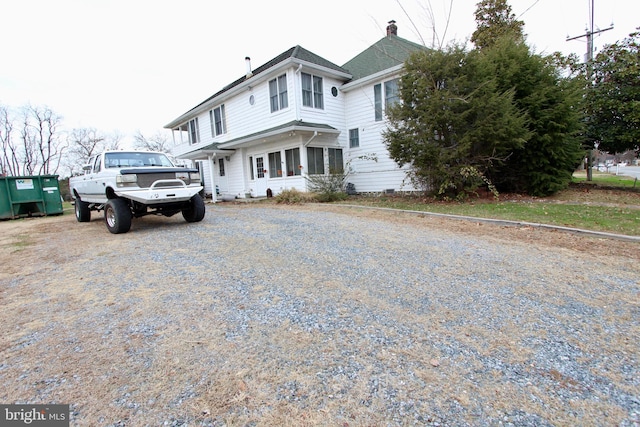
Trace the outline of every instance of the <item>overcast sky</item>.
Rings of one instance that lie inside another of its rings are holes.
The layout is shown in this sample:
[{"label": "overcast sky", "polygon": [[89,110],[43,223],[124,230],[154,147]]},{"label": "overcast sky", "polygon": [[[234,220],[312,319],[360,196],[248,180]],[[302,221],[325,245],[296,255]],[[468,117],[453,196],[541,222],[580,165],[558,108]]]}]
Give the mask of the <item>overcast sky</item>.
[{"label": "overcast sky", "polygon": [[[477,0],[323,0],[316,3],[296,0],[247,0],[241,1],[209,0],[0,0],[0,47],[0,105],[14,108],[29,104],[49,107],[62,116],[65,128],[92,127],[106,133],[117,131],[128,136],[140,130],[147,137],[163,131],[165,125],[245,73],[245,57],[250,55],[254,69],[295,45],[299,45],[337,64],[341,65],[384,36],[387,22],[392,19],[397,22],[399,36],[429,46],[443,42],[467,40],[475,29],[474,13]],[[565,38],[584,34],[588,24],[590,0],[509,0],[514,13],[524,22],[528,43],[540,52],[586,53],[586,38],[568,42]],[[615,26],[595,38],[596,49],[623,39],[640,24],[640,0],[595,0],[595,27],[602,29]]]}]

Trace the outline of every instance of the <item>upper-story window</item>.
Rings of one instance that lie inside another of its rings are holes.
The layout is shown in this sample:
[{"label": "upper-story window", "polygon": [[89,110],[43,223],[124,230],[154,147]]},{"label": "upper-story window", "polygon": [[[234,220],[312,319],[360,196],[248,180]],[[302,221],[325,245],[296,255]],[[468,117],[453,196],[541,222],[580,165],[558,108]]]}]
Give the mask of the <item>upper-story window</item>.
[{"label": "upper-story window", "polygon": [[[384,82],[384,109],[388,108],[399,101],[398,88],[398,79],[395,79]],[[383,101],[382,84],[376,84],[374,87],[374,99],[375,121],[381,121],[383,118]]]},{"label": "upper-story window", "polygon": [[323,78],[306,73],[301,73],[302,83],[302,92],[303,106],[316,108],[320,109],[324,109],[323,90]]},{"label": "upper-story window", "polygon": [[374,87],[374,103],[375,117],[375,121],[381,121],[382,119],[382,110],[383,112],[382,103],[382,88],[381,84],[376,84]]},{"label": "upper-story window", "polygon": [[198,119],[197,117],[189,121],[188,125],[189,129],[189,143],[192,144],[196,144],[200,142],[199,129],[198,123]]},{"label": "upper-story window", "polygon": [[394,79],[384,83],[385,89],[385,110],[399,101],[398,90],[398,79]]},{"label": "upper-story window", "polygon": [[287,82],[286,74],[284,74],[270,81],[269,82],[270,101],[271,113],[288,107],[288,103]]},{"label": "upper-story window", "polygon": [[209,111],[209,115],[211,123],[211,131],[212,137],[218,136],[222,134],[226,133],[226,121],[224,104],[214,109]]}]

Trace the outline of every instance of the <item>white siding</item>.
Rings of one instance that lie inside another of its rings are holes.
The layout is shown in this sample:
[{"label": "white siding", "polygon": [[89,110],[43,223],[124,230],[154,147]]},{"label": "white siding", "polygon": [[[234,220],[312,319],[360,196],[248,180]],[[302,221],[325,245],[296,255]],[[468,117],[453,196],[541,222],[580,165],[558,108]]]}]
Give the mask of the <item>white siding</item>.
[{"label": "white siding", "polygon": [[[374,85],[398,76],[390,76],[344,92],[340,90],[343,82],[336,78],[305,67],[292,66],[286,70],[282,70],[268,74],[254,76],[254,84],[238,91],[233,89],[226,95],[234,95],[210,106],[214,108],[224,102],[226,119],[226,133],[216,137],[212,135],[208,108],[198,115],[201,143],[191,146],[186,144],[176,147],[173,154],[178,155],[216,143],[222,143],[256,133],[297,120],[328,125],[338,130],[338,135],[320,132],[308,146],[342,148],[345,165],[351,171],[347,181],[355,184],[357,192],[377,192],[393,189],[397,191],[412,191],[412,187],[406,178],[406,168],[400,169],[389,156],[381,134],[385,127],[385,121],[376,122],[374,115]],[[222,193],[242,197],[256,186],[250,179],[249,156],[265,155],[265,165],[268,170],[268,153],[279,150],[284,161],[284,150],[299,146],[304,175],[306,166],[306,145],[311,134],[307,132],[296,132],[296,135],[284,135],[278,140],[238,149],[225,160],[225,176],[220,178],[217,157],[213,164],[214,180]],[[320,109],[302,106],[301,71],[323,78],[323,92],[324,108]],[[283,74],[287,74],[288,107],[274,113],[270,112],[269,81]],[[295,188],[301,190],[306,189],[306,182],[303,177],[267,176],[267,186],[276,194],[285,189]],[[360,147],[349,149],[349,129],[359,128]],[[206,160],[203,172],[207,194],[215,190],[211,188],[211,164]],[[338,90],[336,97],[331,94],[333,86]]]},{"label": "white siding", "polygon": [[[407,167],[400,169],[390,155],[384,143],[382,133],[386,128],[385,120],[375,122],[374,95],[374,85],[398,76],[390,76],[382,80],[374,81],[361,87],[355,88],[345,93],[346,125],[345,131],[347,139],[346,146],[348,147],[348,131],[355,128],[359,129],[359,147],[355,148],[347,148],[345,152],[345,162],[349,162],[351,173],[347,181],[354,184],[357,192],[378,192],[390,189],[398,191],[414,191],[413,187],[406,177]],[[370,157],[375,157],[378,161],[372,161]]]},{"label": "white siding", "polygon": [[211,165],[208,160],[200,161],[202,178],[204,185],[204,190],[207,195],[213,194],[211,183]]},{"label": "white siding", "polygon": [[[259,132],[296,119],[295,114],[295,103],[293,97],[294,92],[293,83],[293,72],[290,68],[287,73],[288,99],[288,107],[284,109],[271,113],[270,106],[268,80],[264,81],[249,89],[240,93],[226,103],[227,107],[227,115],[228,131],[225,140],[230,140]],[[250,105],[250,97],[254,96],[254,104]],[[275,74],[273,78],[278,77]]]},{"label": "white siding", "polygon": [[[265,167],[269,171],[269,153],[280,152],[282,162],[285,162],[285,150],[299,148],[301,153],[301,162],[304,166],[305,162],[303,160],[302,153],[304,149],[303,145],[306,141],[299,134],[279,141],[261,145],[256,147],[252,147],[245,152],[245,170],[248,171],[248,158],[264,155]],[[273,176],[267,175],[266,180],[266,186],[271,189],[275,196],[284,190],[295,189],[301,191],[305,190],[306,182],[302,175],[286,176],[286,170],[285,165],[281,165],[277,168],[283,171],[281,176]],[[248,189],[255,190],[255,182],[250,180],[250,176],[247,172],[247,181]],[[304,173],[304,167],[301,172]]]}]

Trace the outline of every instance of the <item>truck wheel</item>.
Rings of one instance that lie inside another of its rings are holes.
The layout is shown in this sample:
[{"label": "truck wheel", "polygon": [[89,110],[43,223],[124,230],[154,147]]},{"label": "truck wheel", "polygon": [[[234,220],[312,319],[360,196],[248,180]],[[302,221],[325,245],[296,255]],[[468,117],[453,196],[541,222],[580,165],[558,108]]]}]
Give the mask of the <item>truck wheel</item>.
[{"label": "truck wheel", "polygon": [[76,198],[75,203],[75,212],[76,218],[78,222],[89,222],[91,218],[91,212],[89,208],[89,203],[81,201],[80,198]]},{"label": "truck wheel", "polygon": [[130,209],[125,200],[115,198],[117,199],[110,199],[105,206],[104,211],[105,222],[109,231],[114,234],[124,233],[128,232],[131,226],[132,216]]},{"label": "truck wheel", "polygon": [[195,194],[189,201],[189,206],[181,211],[184,218],[187,222],[199,222],[204,218],[205,214],[205,206],[204,202],[202,198],[199,194]]}]

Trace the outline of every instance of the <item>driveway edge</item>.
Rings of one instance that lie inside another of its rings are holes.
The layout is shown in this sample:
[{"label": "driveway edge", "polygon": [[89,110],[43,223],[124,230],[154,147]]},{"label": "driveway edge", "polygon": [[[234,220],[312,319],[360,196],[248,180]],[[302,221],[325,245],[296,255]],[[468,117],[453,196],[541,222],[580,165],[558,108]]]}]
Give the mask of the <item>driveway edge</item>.
[{"label": "driveway edge", "polygon": [[595,231],[569,227],[558,226],[547,224],[508,220],[495,219],[448,214],[436,213],[425,211],[420,211],[367,206],[343,204],[332,204],[332,206],[336,206],[395,212],[399,212],[416,215],[421,215],[459,220],[463,220],[486,223],[497,225],[510,226],[514,227],[521,226],[533,227],[560,231],[587,236],[599,238],[613,239],[617,240],[640,243],[640,236],[631,236],[612,233]]}]

